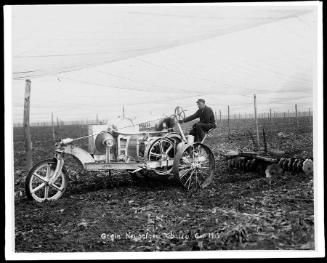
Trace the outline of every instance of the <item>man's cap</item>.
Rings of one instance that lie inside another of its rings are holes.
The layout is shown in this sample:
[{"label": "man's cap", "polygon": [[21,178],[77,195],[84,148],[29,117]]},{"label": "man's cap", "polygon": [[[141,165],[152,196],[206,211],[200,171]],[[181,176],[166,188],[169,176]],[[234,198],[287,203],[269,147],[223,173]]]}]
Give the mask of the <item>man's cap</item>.
[{"label": "man's cap", "polygon": [[203,102],[201,103],[205,103],[205,100],[201,98],[199,99],[198,99],[196,103]]}]

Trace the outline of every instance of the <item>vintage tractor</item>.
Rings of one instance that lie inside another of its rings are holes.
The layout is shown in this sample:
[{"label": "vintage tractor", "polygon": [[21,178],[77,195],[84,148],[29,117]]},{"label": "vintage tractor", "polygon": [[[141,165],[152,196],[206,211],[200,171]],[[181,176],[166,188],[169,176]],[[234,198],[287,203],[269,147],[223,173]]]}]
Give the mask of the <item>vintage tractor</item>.
[{"label": "vintage tractor", "polygon": [[[58,200],[63,194],[67,188],[68,181],[64,162],[65,155],[71,155],[78,160],[84,169],[88,171],[100,171],[123,170],[133,173],[145,171],[149,171],[154,173],[158,176],[166,176],[173,175],[186,190],[204,188],[210,184],[214,176],[215,164],[214,156],[209,147],[202,142],[193,143],[193,136],[189,135],[186,138],[178,121],[185,117],[185,111],[180,107],[175,107],[175,113],[168,118],[177,126],[177,131],[174,131],[173,127],[167,127],[161,122],[161,130],[150,130],[128,133],[109,128],[107,125],[89,125],[89,135],[74,139],[66,138],[57,143],[53,159],[45,160],[38,163],[30,170],[26,179],[25,187],[27,197],[38,202],[51,201]],[[89,152],[75,145],[74,141],[89,138]]]}]

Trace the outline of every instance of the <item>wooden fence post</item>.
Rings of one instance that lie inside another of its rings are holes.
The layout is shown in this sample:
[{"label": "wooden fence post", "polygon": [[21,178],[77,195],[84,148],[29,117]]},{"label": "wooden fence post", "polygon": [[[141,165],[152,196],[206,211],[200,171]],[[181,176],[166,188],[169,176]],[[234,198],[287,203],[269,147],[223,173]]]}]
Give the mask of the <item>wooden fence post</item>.
[{"label": "wooden fence post", "polygon": [[219,110],[219,115],[220,125],[222,121],[221,114],[221,110]]},{"label": "wooden fence post", "polygon": [[230,136],[230,108],[228,104],[228,136]]},{"label": "wooden fence post", "polygon": [[52,111],[51,118],[52,132],[53,141],[57,140],[55,139],[55,135],[54,122],[53,113]]},{"label": "wooden fence post", "polygon": [[256,100],[256,96],[254,93],[254,114],[256,126],[257,140],[258,148],[260,144],[258,143],[260,143],[259,136],[259,130],[257,117],[257,113]]},{"label": "wooden fence post", "polygon": [[296,125],[298,128],[298,115],[297,108],[297,104],[295,104],[295,113],[296,117],[295,115],[296,119]]},{"label": "wooden fence post", "polygon": [[[267,145],[265,131],[266,130],[262,129],[263,136],[264,148],[264,152],[267,153]],[[260,150],[259,148],[258,150]]]},{"label": "wooden fence post", "polygon": [[219,110],[219,119],[220,129],[221,134],[222,132],[222,123],[221,110]]},{"label": "wooden fence post", "polygon": [[30,122],[29,124],[30,118],[30,102],[31,86],[31,82],[28,78],[26,81],[25,91],[24,108],[24,129],[25,143],[26,163],[26,170],[29,171],[32,167],[32,144],[30,130]]}]

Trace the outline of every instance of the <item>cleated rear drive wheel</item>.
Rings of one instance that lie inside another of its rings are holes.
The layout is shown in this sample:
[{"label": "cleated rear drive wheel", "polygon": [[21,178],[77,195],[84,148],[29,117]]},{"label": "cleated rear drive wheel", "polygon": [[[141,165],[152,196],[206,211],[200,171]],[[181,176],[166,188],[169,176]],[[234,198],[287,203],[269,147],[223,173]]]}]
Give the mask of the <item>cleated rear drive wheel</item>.
[{"label": "cleated rear drive wheel", "polygon": [[61,170],[57,179],[53,182],[51,180],[53,177],[57,162],[55,159],[49,159],[40,162],[33,166],[29,172],[26,178],[25,185],[25,191],[28,199],[38,201],[36,202],[54,201],[58,200],[62,196],[66,190],[67,186],[67,174],[64,168],[62,171]]},{"label": "cleated rear drive wheel", "polygon": [[179,151],[175,157],[173,167],[173,171],[176,178],[186,190],[193,190],[207,187],[213,180],[215,169],[215,161],[214,156],[212,152],[209,147],[200,143],[196,143],[185,147]]}]

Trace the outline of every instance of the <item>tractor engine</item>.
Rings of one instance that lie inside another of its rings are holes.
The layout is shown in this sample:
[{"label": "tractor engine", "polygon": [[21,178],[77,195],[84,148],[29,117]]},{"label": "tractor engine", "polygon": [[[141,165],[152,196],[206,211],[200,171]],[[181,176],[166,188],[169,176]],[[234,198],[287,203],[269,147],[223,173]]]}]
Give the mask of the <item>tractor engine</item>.
[{"label": "tractor engine", "polygon": [[[140,161],[144,159],[144,155],[147,145],[151,144],[151,141],[159,137],[153,136],[149,137],[144,134],[134,133],[128,134],[120,133],[116,131],[107,131],[108,125],[89,125],[89,135],[96,134],[89,137],[89,151],[93,156],[96,161],[130,161]],[[109,147],[109,152],[107,152],[107,147]],[[109,160],[107,155],[110,155]]]}]

